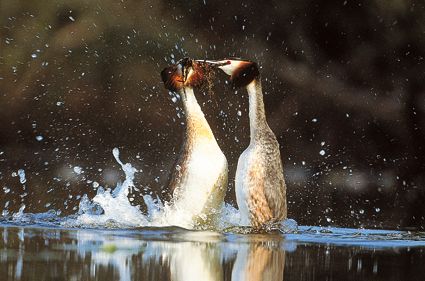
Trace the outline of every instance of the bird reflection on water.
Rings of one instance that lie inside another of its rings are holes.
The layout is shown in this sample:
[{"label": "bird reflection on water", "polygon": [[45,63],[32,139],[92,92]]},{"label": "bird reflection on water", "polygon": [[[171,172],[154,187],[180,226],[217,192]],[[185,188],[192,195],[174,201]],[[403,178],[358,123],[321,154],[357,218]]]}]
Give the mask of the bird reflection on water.
[{"label": "bird reflection on water", "polygon": [[175,281],[206,280],[283,280],[283,272],[285,259],[284,240],[277,235],[272,238],[261,235],[254,235],[249,238],[233,237],[238,241],[228,241],[223,234],[207,232],[194,232],[176,228],[142,231],[136,230],[106,231],[100,235],[98,231],[80,229],[76,230],[6,227],[2,230],[1,249],[7,249],[0,254],[0,272],[2,276],[7,276],[7,280],[85,280],[89,279],[102,280],[171,280]]},{"label": "bird reflection on water", "polygon": [[283,280],[284,269],[285,265],[285,251],[282,249],[274,247],[269,247],[259,242],[248,245],[244,245],[239,249],[232,272],[232,280],[248,280],[252,281],[261,280]]},{"label": "bird reflection on water", "polygon": [[[175,227],[123,229],[66,229],[57,227],[10,225],[0,224],[0,280],[186,280],[281,280],[290,281],[327,279],[328,280],[342,280],[337,277],[346,276],[345,280],[420,280],[425,274],[425,268],[414,265],[425,263],[425,239],[423,234],[399,231],[346,229],[338,228],[301,227],[297,233],[281,234],[276,233],[260,234],[223,234],[215,232],[191,231]],[[410,265],[408,273],[398,265]]]}]

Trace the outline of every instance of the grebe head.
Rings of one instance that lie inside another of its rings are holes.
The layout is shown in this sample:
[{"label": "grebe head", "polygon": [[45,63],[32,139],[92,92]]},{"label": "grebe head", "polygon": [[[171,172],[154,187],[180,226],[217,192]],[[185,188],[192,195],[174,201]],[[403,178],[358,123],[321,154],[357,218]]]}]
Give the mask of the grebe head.
[{"label": "grebe head", "polygon": [[230,76],[230,79],[236,88],[247,86],[251,82],[259,75],[258,65],[254,62],[246,60],[232,59],[226,59],[228,60],[212,61],[204,61],[206,63],[219,68],[225,72],[226,74]]},{"label": "grebe head", "polygon": [[176,64],[166,68],[161,72],[161,77],[163,81],[166,88],[171,91],[178,91],[185,87],[197,87],[202,85],[206,79],[206,68],[208,65],[200,63],[196,61],[189,58],[184,58],[176,63]]}]

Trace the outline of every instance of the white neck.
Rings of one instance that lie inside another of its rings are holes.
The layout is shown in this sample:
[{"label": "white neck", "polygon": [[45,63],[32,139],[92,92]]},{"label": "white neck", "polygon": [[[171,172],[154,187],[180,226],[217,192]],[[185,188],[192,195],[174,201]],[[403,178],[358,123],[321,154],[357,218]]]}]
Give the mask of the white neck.
[{"label": "white neck", "polygon": [[259,135],[265,130],[261,130],[266,126],[268,126],[266,122],[265,112],[263,98],[261,83],[259,79],[254,79],[251,83],[246,86],[249,96],[249,108],[250,130],[250,134],[251,142],[254,142]]},{"label": "white neck", "polygon": [[182,99],[185,112],[187,117],[195,117],[204,118],[204,115],[199,105],[195,96],[193,88],[189,87],[184,87],[180,92]]},{"label": "white neck", "polygon": [[193,130],[190,132],[186,132],[190,135],[200,135],[207,136],[210,138],[214,138],[212,131],[203,113],[201,108],[196,99],[193,88],[189,87],[184,87],[180,92],[182,99],[186,117],[186,123],[187,130]]}]

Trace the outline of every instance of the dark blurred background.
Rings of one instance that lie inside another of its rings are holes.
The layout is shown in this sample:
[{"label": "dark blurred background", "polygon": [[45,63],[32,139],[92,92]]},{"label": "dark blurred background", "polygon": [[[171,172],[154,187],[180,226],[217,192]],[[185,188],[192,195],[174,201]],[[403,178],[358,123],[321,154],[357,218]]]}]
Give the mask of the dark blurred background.
[{"label": "dark blurred background", "polygon": [[[136,174],[136,190],[130,195],[134,203],[143,206],[141,195],[149,193],[165,198],[167,178],[181,145],[184,122],[180,103],[164,89],[159,74],[164,67],[185,56],[216,59],[235,56],[258,61],[261,69],[268,121],[280,142],[288,188],[289,216],[302,224],[382,228],[425,228],[425,88],[424,84],[425,30],[425,10],[423,1],[398,0],[282,1],[194,1],[76,0],[36,1],[0,0],[0,209],[15,213],[23,203],[27,212],[43,212],[51,209],[60,210],[63,215],[76,213],[81,194],[95,195],[98,186],[111,187],[124,177],[112,155],[113,147],[120,148],[122,161],[131,163],[142,171]],[[227,202],[235,203],[233,181],[237,158],[249,143],[248,98],[244,90],[236,92],[226,85],[224,76],[218,75],[213,91],[198,91],[198,99],[230,164],[230,178]],[[26,182],[20,183],[18,169],[25,170]]]}]

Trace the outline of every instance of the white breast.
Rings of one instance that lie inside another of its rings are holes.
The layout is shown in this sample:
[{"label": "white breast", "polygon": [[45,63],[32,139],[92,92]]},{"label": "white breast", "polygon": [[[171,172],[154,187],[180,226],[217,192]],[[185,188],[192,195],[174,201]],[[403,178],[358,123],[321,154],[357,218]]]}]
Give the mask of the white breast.
[{"label": "white breast", "polygon": [[227,187],[227,161],[224,155],[216,143],[204,140],[201,140],[194,144],[187,167],[184,168],[187,174],[180,186],[178,187],[180,192],[178,199],[174,202],[172,210],[168,215],[168,220],[170,224],[186,227],[192,227],[193,222],[196,217],[206,218],[211,208],[219,212]]},{"label": "white breast", "polygon": [[240,222],[241,225],[250,226],[250,220],[248,204],[249,186],[247,182],[248,176],[247,178],[248,169],[250,165],[250,161],[253,150],[251,147],[248,147],[241,155],[239,158],[237,168],[235,180],[235,187],[237,204],[240,212],[241,221]]},{"label": "white breast", "polygon": [[185,187],[187,194],[193,200],[192,204],[193,208],[200,211],[205,204],[215,185],[217,185],[217,180],[227,167],[227,162],[221,150],[210,143],[199,143],[194,148],[187,168],[188,174],[188,180]]}]

